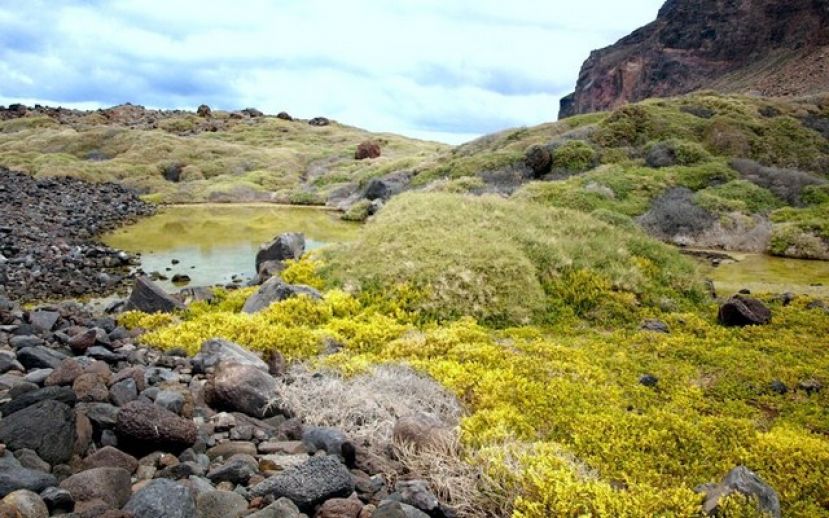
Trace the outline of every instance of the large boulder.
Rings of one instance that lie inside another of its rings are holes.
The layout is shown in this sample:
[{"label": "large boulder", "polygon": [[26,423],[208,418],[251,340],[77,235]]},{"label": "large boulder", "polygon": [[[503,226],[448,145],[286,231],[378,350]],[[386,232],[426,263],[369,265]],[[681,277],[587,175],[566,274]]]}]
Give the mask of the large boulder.
[{"label": "large boulder", "polygon": [[203,343],[200,350],[192,359],[192,364],[195,372],[205,372],[210,368],[216,367],[219,363],[223,362],[249,365],[264,371],[268,373],[269,367],[259,356],[235,343],[220,339],[212,339]]},{"label": "large boulder", "polygon": [[257,253],[255,263],[256,271],[259,272],[260,266],[267,261],[282,261],[290,259],[297,259],[301,258],[305,251],[305,238],[303,233],[290,232],[281,234],[272,241],[261,246]]},{"label": "large boulder", "polygon": [[53,400],[45,400],[25,408],[0,420],[0,439],[8,448],[15,450],[24,448],[33,450],[44,460],[52,464],[60,464],[69,460],[73,452],[75,423],[74,413],[70,407],[61,402]]},{"label": "large boulder", "polygon": [[770,323],[772,316],[771,311],[759,300],[748,297],[738,295],[726,301],[719,309],[718,316],[718,321],[723,325],[729,327],[741,327],[751,325],[764,325]]},{"label": "large boulder", "polygon": [[61,482],[60,487],[70,493],[75,502],[89,502],[100,499],[112,508],[121,508],[129,499],[131,495],[131,484],[130,473],[122,468],[112,467],[99,467],[86,470],[71,476]]},{"label": "large boulder", "polygon": [[196,501],[196,507],[199,518],[236,518],[246,515],[248,504],[245,498],[239,494],[229,491],[209,491],[204,493],[199,494]]},{"label": "large boulder", "polygon": [[703,504],[703,511],[709,515],[716,515],[720,500],[735,492],[750,497],[757,498],[758,510],[765,516],[770,516],[774,518],[781,518],[781,512],[779,498],[775,490],[768,485],[755,473],[744,466],[739,466],[732,469],[719,484],[706,484],[696,487],[697,492],[705,493],[705,500]]},{"label": "large boulder", "polygon": [[254,366],[248,365],[228,363],[220,363],[215,371],[214,377],[205,388],[205,396],[211,406],[231,411],[238,411],[257,418],[269,417],[275,415],[283,410],[277,381],[267,373]]},{"label": "large boulder", "polygon": [[82,464],[85,469],[89,469],[105,467],[115,467],[123,469],[129,473],[134,473],[138,467],[138,461],[134,457],[119,450],[111,446],[105,446],[94,453],[88,456],[84,459]]},{"label": "large boulder", "polygon": [[254,486],[251,491],[252,496],[262,496],[271,495],[275,498],[286,497],[296,504],[301,510],[306,511],[327,500],[333,498],[349,496],[354,490],[354,483],[348,469],[334,456],[317,456],[311,458],[303,464],[273,476]]},{"label": "large boulder", "polygon": [[196,518],[196,506],[194,496],[190,489],[168,479],[154,479],[136,492],[129,500],[123,509],[135,518]]},{"label": "large boulder", "polygon": [[284,282],[278,277],[273,277],[264,283],[255,294],[251,295],[246,301],[242,309],[243,312],[251,314],[264,310],[272,304],[290,298],[303,295],[317,300],[321,298],[321,294],[313,288],[303,285],[291,285]]},{"label": "large boulder", "polygon": [[150,450],[164,450],[179,451],[191,446],[195,443],[197,436],[197,428],[192,420],[183,418],[164,408],[141,400],[137,400],[126,404],[118,411],[115,430],[119,438],[119,446],[128,451],[144,452]]},{"label": "large boulder", "polygon": [[124,309],[128,311],[132,310],[141,311],[147,313],[169,313],[184,308],[183,304],[174,299],[168,294],[146,277],[141,277],[136,280],[135,285],[125,305]]},{"label": "large boulder", "polygon": [[56,369],[68,356],[56,350],[40,345],[32,347],[26,347],[17,352],[17,360],[27,369]]}]

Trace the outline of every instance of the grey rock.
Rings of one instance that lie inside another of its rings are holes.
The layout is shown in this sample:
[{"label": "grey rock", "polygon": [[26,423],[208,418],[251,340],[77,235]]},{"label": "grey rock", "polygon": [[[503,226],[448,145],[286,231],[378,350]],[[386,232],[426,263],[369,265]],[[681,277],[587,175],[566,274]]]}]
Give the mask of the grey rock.
[{"label": "grey rock", "polygon": [[86,351],[86,355],[94,359],[103,361],[112,364],[127,360],[128,359],[128,355],[124,353],[116,352],[111,351],[105,347],[101,346],[93,346]]},{"label": "grey rock", "polygon": [[9,344],[12,348],[17,349],[23,349],[29,347],[34,347],[44,345],[44,340],[36,336],[30,335],[22,335],[20,336],[14,336],[9,340]]},{"label": "grey rock", "polygon": [[48,332],[52,330],[60,317],[60,313],[56,311],[40,310],[29,313],[29,320],[33,327],[43,332]]},{"label": "grey rock", "polygon": [[5,373],[11,370],[23,371],[26,369],[18,362],[15,354],[9,351],[0,351],[0,373]]},{"label": "grey rock", "polygon": [[309,454],[313,454],[320,450],[324,451],[332,455],[341,455],[343,445],[347,440],[346,435],[340,430],[336,428],[326,427],[309,427],[304,430],[302,438],[302,442]]},{"label": "grey rock", "polygon": [[33,450],[27,449],[20,449],[14,452],[15,457],[21,465],[25,468],[46,473],[50,473],[51,466],[37,455],[37,453]]},{"label": "grey rock", "polygon": [[196,500],[196,507],[198,518],[237,518],[242,516],[246,513],[248,504],[246,499],[242,496],[234,492],[216,490],[199,494]]},{"label": "grey rock", "polygon": [[743,466],[739,466],[732,469],[719,484],[707,484],[697,487],[695,491],[705,493],[705,500],[703,504],[703,511],[707,514],[711,515],[716,513],[720,499],[737,492],[750,497],[756,497],[758,505],[760,511],[766,513],[774,518],[781,518],[780,502],[776,491],[767,484],[754,472]]},{"label": "grey rock", "polygon": [[656,332],[661,333],[670,333],[670,330],[667,324],[659,320],[653,319],[645,319],[640,326],[640,329],[648,331]]},{"label": "grey rock", "polygon": [[253,487],[251,491],[252,496],[262,496],[271,495],[276,498],[287,497],[303,510],[308,510],[330,498],[349,496],[354,490],[354,483],[348,470],[335,456],[318,456],[311,458],[302,465],[292,468],[271,477]]},{"label": "grey rock", "polygon": [[24,378],[25,381],[38,385],[42,385],[48,377],[55,369],[46,369],[35,369],[28,372]]},{"label": "grey rock", "polygon": [[220,363],[216,370],[212,383],[208,385],[205,395],[213,405],[221,409],[243,412],[248,415],[260,418],[268,417],[277,413],[281,410],[281,402],[278,392],[279,385],[274,378],[267,373],[255,367],[247,365]]},{"label": "grey rock", "polygon": [[272,241],[261,246],[256,256],[255,263],[255,271],[258,272],[261,264],[267,261],[282,261],[288,259],[297,259],[301,258],[305,251],[305,236],[301,233],[283,233],[278,236]]},{"label": "grey rock", "polygon": [[258,470],[258,463],[253,457],[243,454],[239,454],[233,456],[228,462],[210,471],[206,477],[214,483],[218,483],[224,481],[228,481],[237,484],[246,484],[252,475],[256,474]]},{"label": "grey rock", "polygon": [[394,501],[383,501],[373,513],[371,518],[429,518],[429,515],[410,505]]},{"label": "grey rock", "polygon": [[257,292],[248,298],[243,306],[242,312],[251,314],[264,310],[272,304],[280,301],[299,296],[307,296],[318,301],[322,297],[317,290],[308,286],[300,285],[291,285],[287,284],[278,277],[273,277],[264,283]]},{"label": "grey rock", "polygon": [[27,489],[32,491],[39,492],[49,487],[57,485],[57,480],[53,475],[39,471],[23,467],[10,452],[6,452],[4,456],[0,457],[0,497],[3,497],[12,492],[21,489]]},{"label": "grey rock", "polygon": [[180,414],[185,403],[185,398],[181,393],[171,390],[162,390],[158,392],[154,401],[156,405],[160,406],[176,414]]},{"label": "grey rock", "polygon": [[84,413],[92,422],[99,426],[106,428],[114,427],[117,421],[119,410],[117,407],[106,403],[82,403],[78,405],[78,409]]},{"label": "grey rock", "polygon": [[63,386],[51,386],[38,389],[24,393],[5,404],[0,407],[0,411],[4,416],[8,416],[23,409],[41,401],[52,400],[59,401],[73,407],[76,402],[76,396],[71,388]]},{"label": "grey rock", "polygon": [[434,495],[426,482],[422,480],[399,480],[395,486],[396,492],[400,495],[400,499],[402,503],[410,505],[430,515],[436,514],[440,508],[440,503],[437,497]]},{"label": "grey rock", "polygon": [[155,284],[148,277],[142,277],[137,279],[134,287],[125,305],[125,311],[136,310],[148,313],[169,313],[184,308],[184,305],[174,299]]},{"label": "grey rock", "polygon": [[73,451],[75,426],[73,413],[71,408],[62,402],[51,400],[47,400],[36,403],[0,420],[0,440],[13,450],[24,448],[32,449],[44,460],[53,465],[66,462],[71,456]]},{"label": "grey rock", "polygon": [[56,369],[68,356],[58,351],[44,346],[27,347],[18,351],[17,359],[26,369],[47,368]]},{"label": "grey rock", "polygon": [[235,363],[239,364],[250,365],[268,373],[268,365],[254,353],[233,342],[219,339],[212,339],[203,343],[200,350],[192,359],[192,364],[195,372],[204,372],[209,368],[215,367],[221,362]]},{"label": "grey rock", "polygon": [[134,400],[138,397],[137,387],[135,381],[131,378],[126,378],[112,385],[109,390],[109,398],[112,403],[117,406],[122,406]]},{"label": "grey rock", "polygon": [[123,510],[132,514],[134,518],[193,518],[197,517],[195,500],[191,490],[168,479],[155,479],[139,490],[133,495],[124,507]]}]

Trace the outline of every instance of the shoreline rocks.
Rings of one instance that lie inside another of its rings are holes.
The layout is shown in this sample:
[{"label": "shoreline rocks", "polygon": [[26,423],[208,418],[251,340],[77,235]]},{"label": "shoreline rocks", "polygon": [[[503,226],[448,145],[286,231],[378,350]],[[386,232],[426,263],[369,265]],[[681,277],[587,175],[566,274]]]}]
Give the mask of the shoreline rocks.
[{"label": "shoreline rocks", "polygon": [[[23,302],[109,293],[124,285],[128,278],[131,259],[128,254],[102,245],[95,236],[154,212],[154,207],[140,200],[135,193],[119,185],[106,183],[95,184],[68,177],[37,178],[0,167],[0,254],[0,293]],[[47,327],[54,322],[54,314],[37,315],[37,325]]]}]

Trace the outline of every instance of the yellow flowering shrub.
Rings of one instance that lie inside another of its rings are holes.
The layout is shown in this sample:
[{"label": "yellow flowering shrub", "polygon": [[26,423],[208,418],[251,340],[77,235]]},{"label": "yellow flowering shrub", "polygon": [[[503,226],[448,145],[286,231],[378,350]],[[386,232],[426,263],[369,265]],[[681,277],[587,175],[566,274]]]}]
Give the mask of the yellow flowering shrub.
[{"label": "yellow flowering shrub", "polygon": [[[636,325],[591,326],[574,314],[553,324],[494,329],[468,317],[452,321],[423,321],[415,309],[418,292],[404,285],[386,296],[330,290],[318,301],[302,297],[279,302],[254,315],[240,314],[238,293],[221,294],[214,303],[195,307],[175,318],[126,313],[121,323],[149,329],[142,341],[164,348],[181,347],[194,354],[206,339],[218,336],[257,350],[278,350],[290,359],[315,359],[318,365],[352,375],[382,363],[405,363],[435,378],[469,408],[459,427],[466,457],[484,470],[481,490],[508,503],[514,517],[585,516],[605,517],[700,516],[702,497],[693,490],[700,484],[719,481],[733,466],[744,464],[757,473],[778,492],[785,517],[829,517],[829,389],[809,394],[797,388],[798,382],[813,378],[829,383],[829,316],[820,309],[808,309],[805,296],[785,307],[767,298],[775,316],[769,326],[726,328],[717,324],[715,306],[664,314],[653,307],[634,308],[621,322],[653,316],[664,320],[672,330],[668,335],[640,330]],[[754,502],[736,495],[723,501],[721,516],[757,516]],[[567,292],[568,306],[590,311],[595,293],[609,293],[601,283],[595,291]],[[334,339],[344,346],[338,353],[316,360],[325,339]],[[573,284],[588,288],[596,279],[573,270]],[[782,396],[768,389],[773,380],[782,380],[791,390]],[[645,387],[638,380],[645,373],[659,377],[656,387]],[[484,481],[497,481],[497,487],[483,487]]]}]

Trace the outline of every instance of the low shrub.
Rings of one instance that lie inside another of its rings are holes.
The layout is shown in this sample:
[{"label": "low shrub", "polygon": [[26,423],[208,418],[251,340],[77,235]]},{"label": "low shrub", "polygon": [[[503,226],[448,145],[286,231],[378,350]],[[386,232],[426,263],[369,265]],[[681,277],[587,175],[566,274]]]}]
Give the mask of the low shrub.
[{"label": "low shrub", "polygon": [[740,212],[746,214],[767,214],[783,205],[782,201],[768,190],[745,180],[734,180],[725,184],[712,187],[699,191],[692,197],[695,204],[711,212],[721,214],[731,212]]},{"label": "low shrub", "polygon": [[676,236],[694,236],[700,234],[712,226],[716,220],[715,216],[707,210],[695,204],[693,192],[686,188],[679,187],[668,190],[665,194],[654,200],[650,210],[638,219],[638,223],[650,233],[663,239],[670,239]]},{"label": "low shrub", "polygon": [[593,168],[598,164],[598,156],[596,151],[591,145],[584,141],[580,140],[573,140],[556,147],[552,153],[552,167],[562,169],[568,172],[583,172]]},{"label": "low shrub", "polygon": [[646,149],[646,164],[650,167],[658,168],[678,165],[685,166],[693,165],[711,158],[710,156],[701,145],[691,142],[676,140],[668,140],[649,144]]},{"label": "low shrub", "polygon": [[788,204],[798,206],[803,204],[802,195],[806,188],[826,184],[826,180],[806,172],[790,169],[783,169],[775,167],[766,167],[754,161],[745,159],[740,159],[731,161],[731,166],[740,173],[743,178],[761,187],[768,189]]}]

